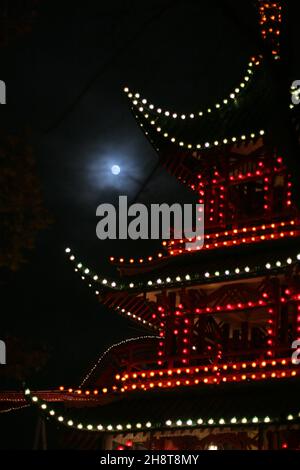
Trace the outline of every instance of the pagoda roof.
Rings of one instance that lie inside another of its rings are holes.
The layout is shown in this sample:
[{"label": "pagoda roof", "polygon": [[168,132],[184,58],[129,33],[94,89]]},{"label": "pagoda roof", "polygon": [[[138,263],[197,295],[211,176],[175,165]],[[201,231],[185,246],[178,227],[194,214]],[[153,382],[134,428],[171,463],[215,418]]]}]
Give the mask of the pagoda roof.
[{"label": "pagoda roof", "polygon": [[193,389],[165,391],[165,390],[142,392],[138,392],[120,397],[101,405],[95,403],[89,407],[85,405],[74,408],[70,402],[56,405],[56,416],[59,412],[63,417],[62,424],[67,424],[69,419],[73,422],[68,425],[76,427],[77,422],[82,423],[82,429],[101,430],[123,433],[145,431],[149,428],[154,429],[170,429],[201,427],[243,425],[255,426],[259,424],[269,423],[282,424],[290,422],[294,423],[300,420],[300,407],[299,403],[300,383],[299,379],[286,379],[279,382],[274,379],[262,382],[212,385]]},{"label": "pagoda roof", "polygon": [[131,93],[127,87],[125,90],[129,98],[131,107],[136,118],[145,133],[156,149],[160,150],[166,146],[176,147],[183,151],[187,149],[206,151],[214,147],[251,140],[255,140],[264,134],[264,130],[270,125],[276,104],[274,100],[274,86],[274,82],[268,68],[261,58],[257,59],[253,58],[248,64],[244,76],[230,94],[204,111],[181,114],[166,110],[151,104],[138,93]]},{"label": "pagoda roof", "polygon": [[160,292],[164,289],[178,288],[194,286],[201,286],[236,281],[243,282],[248,279],[291,273],[298,269],[300,260],[299,243],[299,236],[288,240],[282,239],[271,241],[263,241],[259,244],[247,246],[247,250],[243,245],[219,250],[217,258],[214,252],[199,252],[183,254],[169,259],[168,263],[162,265],[151,272],[139,273],[133,276],[123,278],[117,275],[113,278],[108,278],[102,273],[97,273],[81,263],[77,263],[77,258],[73,254],[69,257],[75,265],[75,269],[94,294],[98,297],[100,303],[139,325],[156,332],[159,330],[159,320],[152,317],[153,311],[153,305],[144,294],[148,292]]},{"label": "pagoda roof", "polygon": [[[188,252],[179,256],[169,257],[166,263],[164,259],[161,264],[157,263],[152,271],[142,272],[138,271],[130,277],[122,277],[117,274],[113,278],[105,277],[104,273],[98,274],[81,263],[77,264],[76,271],[87,281],[93,283],[89,285],[98,288],[97,292],[113,292],[128,291],[133,293],[146,291],[161,290],[163,285],[169,287],[205,283],[214,283],[224,279],[239,279],[278,272],[289,265],[299,264],[299,237],[295,237],[288,240],[282,239],[271,241],[262,241],[258,244],[243,246],[244,245],[223,248],[219,248],[217,259],[215,252],[203,251]],[[72,262],[76,262],[76,257],[72,255]],[[161,277],[161,282],[157,282],[157,277]],[[168,280],[162,278],[168,276]]]}]

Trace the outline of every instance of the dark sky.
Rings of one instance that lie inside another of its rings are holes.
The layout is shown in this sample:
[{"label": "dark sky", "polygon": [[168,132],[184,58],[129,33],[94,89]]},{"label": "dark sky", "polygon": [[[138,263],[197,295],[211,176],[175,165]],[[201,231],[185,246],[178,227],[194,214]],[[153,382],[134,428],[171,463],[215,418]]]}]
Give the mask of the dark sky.
[{"label": "dark sky", "polygon": [[[133,200],[157,162],[157,156],[135,123],[122,90],[127,85],[161,106],[176,111],[193,111],[215,102],[229,92],[239,82],[249,58],[255,51],[246,30],[238,20],[250,24],[250,2],[202,1],[155,1],[113,0],[109,2],[61,2],[41,1],[33,32],[0,51],[2,79],[6,80],[8,104],[0,112],[7,129],[20,131],[28,126],[32,131],[32,141],[41,179],[46,207],[54,219],[54,224],[40,235],[35,251],[30,254],[28,264],[6,284],[1,301],[1,327],[3,331],[27,337],[37,343],[46,345],[50,352],[50,359],[42,374],[32,380],[37,387],[53,387],[63,384],[76,384],[101,352],[118,340],[140,334],[141,330],[99,305],[88,288],[71,269],[64,253],[65,246],[71,246],[82,261],[98,272],[107,272],[109,268],[108,257],[114,255],[151,254],[154,247],[150,242],[137,243],[112,241],[102,242],[96,238],[96,208],[100,203],[115,201],[118,195],[126,195]],[[188,192],[160,168],[138,198],[142,202],[174,202],[192,200]],[[109,173],[113,163],[121,165],[121,174],[116,178]]]}]

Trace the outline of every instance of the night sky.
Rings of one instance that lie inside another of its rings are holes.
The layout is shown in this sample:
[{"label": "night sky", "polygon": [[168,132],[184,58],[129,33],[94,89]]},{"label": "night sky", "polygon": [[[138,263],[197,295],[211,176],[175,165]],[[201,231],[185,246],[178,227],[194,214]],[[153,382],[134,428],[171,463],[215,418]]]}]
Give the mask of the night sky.
[{"label": "night sky", "polygon": [[[1,77],[7,84],[7,105],[0,108],[3,126],[18,132],[29,127],[42,185],[45,205],[54,221],[50,228],[40,233],[36,247],[19,273],[10,276],[2,286],[1,305],[1,328],[2,332],[29,338],[35,343],[46,347],[50,357],[42,372],[30,379],[35,388],[46,388],[78,383],[90,366],[107,347],[121,339],[139,335],[143,330],[99,305],[87,286],[73,270],[65,255],[64,248],[70,245],[79,259],[97,272],[110,273],[109,256],[150,255],[157,245],[151,242],[101,241],[96,238],[96,207],[103,202],[115,202],[119,194],[143,203],[193,201],[192,196],[161,168],[157,169],[145,188],[144,183],[157,163],[158,157],[145,138],[133,118],[123,91],[125,85],[165,108],[180,112],[196,110],[215,102],[229,92],[239,82],[249,58],[255,51],[246,27],[252,21],[250,2],[149,1],[113,0],[109,2],[54,3],[49,1],[40,2],[33,31],[1,50]],[[110,175],[111,164],[121,165],[120,176]]]}]

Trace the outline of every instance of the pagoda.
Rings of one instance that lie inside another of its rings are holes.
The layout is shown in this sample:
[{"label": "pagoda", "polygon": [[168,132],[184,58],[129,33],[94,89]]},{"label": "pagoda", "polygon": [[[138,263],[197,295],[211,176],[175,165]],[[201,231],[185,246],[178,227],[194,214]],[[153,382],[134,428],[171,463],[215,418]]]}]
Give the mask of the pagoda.
[{"label": "pagoda", "polygon": [[[280,32],[282,8],[280,2],[259,1],[262,48],[247,61],[238,81],[229,93],[209,108],[182,114],[156,106],[127,86],[124,90],[136,121],[157,152],[162,167],[190,189],[205,210],[197,215],[205,220],[204,245],[199,251],[186,248],[187,238],[164,240],[160,251],[145,258],[109,258],[117,270],[114,278],[95,272],[79,260],[69,247],[66,252],[76,271],[96,295],[101,304],[140,326],[142,335],[113,345],[101,355],[78,386],[49,391],[25,391],[25,398],[14,392],[6,392],[6,401],[27,400],[39,407],[46,417],[65,427],[72,436],[90,435],[89,447],[109,449],[254,449],[300,449],[300,370],[293,357],[292,343],[300,338],[300,220],[291,161],[293,149],[298,147],[288,142],[289,152],[287,157],[276,134],[275,102],[278,80],[274,79],[281,67]],[[292,130],[299,121],[298,108],[292,104],[291,97],[295,90],[288,90],[285,106]],[[94,437],[101,436],[101,442]]]}]

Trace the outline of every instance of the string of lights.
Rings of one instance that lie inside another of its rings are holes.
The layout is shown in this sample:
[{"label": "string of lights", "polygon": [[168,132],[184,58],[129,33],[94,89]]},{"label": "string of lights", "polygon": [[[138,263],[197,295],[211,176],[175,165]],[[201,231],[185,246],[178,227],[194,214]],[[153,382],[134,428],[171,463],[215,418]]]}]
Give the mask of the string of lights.
[{"label": "string of lights", "polygon": [[121,341],[112,345],[108,348],[102,353],[89,371],[83,379],[80,384],[80,387],[83,387],[85,383],[90,377],[94,371],[101,363],[110,351],[119,346],[137,341],[139,341],[145,339],[155,339],[159,338],[159,336],[149,335],[145,335],[143,336],[139,336],[135,338],[131,338],[124,340]]},{"label": "string of lights", "polygon": [[[161,289],[162,285],[181,285],[182,283],[191,282],[213,282],[217,279],[223,277],[227,279],[234,278],[238,278],[247,275],[253,275],[259,272],[282,269],[292,264],[298,263],[300,260],[300,253],[294,254],[284,259],[272,259],[262,265],[258,264],[253,266],[239,266],[233,269],[225,269],[223,268],[212,272],[206,271],[202,273],[181,274],[171,277],[152,279],[145,281],[134,282],[123,281],[119,283],[113,282],[113,286],[106,279],[105,286],[110,289],[125,290],[134,288],[147,290],[150,286],[151,290],[156,288]],[[89,278],[93,279],[93,281],[104,285],[102,278],[92,272],[89,268],[85,268],[80,262],[75,269],[77,271],[79,270],[85,272]],[[66,248],[66,253],[70,254],[72,249]],[[75,262],[75,256],[71,255],[70,260]],[[98,289],[95,294],[99,295]],[[80,277],[85,280],[85,276]]]},{"label": "string of lights", "polygon": [[[202,250],[212,250],[218,248],[236,246],[242,244],[249,244],[258,243],[262,241],[281,239],[287,237],[295,237],[300,233],[296,226],[296,222],[294,219],[288,220],[278,222],[265,223],[261,225],[246,226],[229,230],[206,233],[204,236],[204,242]],[[160,252],[147,258],[141,258],[137,259],[131,258],[127,260],[123,257],[119,258],[110,257],[110,262],[114,264],[125,265],[129,265],[148,263],[156,263],[158,259],[165,260],[170,256],[186,253],[191,253],[194,251],[190,248],[185,249],[184,244],[195,240],[190,239],[183,239],[164,241],[162,243],[163,247],[168,249],[168,253],[164,253]],[[196,247],[197,251],[200,248]]]},{"label": "string of lights", "polygon": [[22,409],[30,407],[30,404],[27,404],[23,405],[12,407],[2,410],[0,410],[0,414],[9,413],[9,412],[18,411]]},{"label": "string of lights", "polygon": [[172,429],[195,427],[219,427],[244,424],[253,425],[267,423],[290,422],[299,420],[300,412],[296,414],[289,414],[283,418],[279,417],[260,416],[256,415],[252,417],[238,416],[233,416],[228,419],[221,418],[216,420],[212,417],[207,419],[202,418],[192,419],[179,419],[174,420],[168,419],[162,422],[158,421],[154,423],[150,421],[142,422],[121,423],[105,424],[101,424],[83,423],[74,417],[65,416],[51,407],[44,401],[40,399],[27,388],[24,393],[26,397],[32,404],[36,406],[49,418],[53,419],[59,424],[75,429],[83,431],[98,432],[113,432],[124,431],[128,433],[137,432],[146,432],[153,429]]},{"label": "string of lights", "polygon": [[296,377],[298,374],[293,361],[289,358],[277,358],[272,360],[254,361],[236,361],[232,363],[215,364],[184,368],[180,367],[167,369],[140,371],[131,373],[117,374],[116,379],[121,385],[120,391],[123,393],[133,392],[138,390],[145,391],[156,389],[166,389],[182,387],[195,387],[201,385],[217,385],[223,383],[235,383],[248,381],[257,381],[285,379]]},{"label": "string of lights", "polygon": [[[194,150],[205,150],[213,148],[217,148],[224,145],[233,144],[240,144],[252,140],[256,140],[261,137],[265,135],[265,130],[262,129],[254,131],[248,134],[244,134],[237,136],[228,136],[220,140],[208,141],[194,144],[185,142],[173,135],[171,135],[163,130],[162,126],[154,127],[157,125],[156,121],[152,119],[149,124],[155,129],[156,133],[161,135],[172,144],[173,144],[183,149]],[[135,116],[141,128],[145,126],[140,120],[138,115]],[[147,132],[144,133],[148,136]]]},{"label": "string of lights", "polygon": [[252,57],[248,63],[246,72],[243,74],[243,78],[240,82],[239,86],[235,87],[233,91],[225,98],[220,100],[211,107],[207,108],[206,110],[182,114],[163,109],[152,104],[148,104],[148,100],[140,96],[140,94],[131,92],[128,87],[124,87],[124,92],[130,100],[133,106],[137,106],[140,112],[143,112],[145,117],[148,118],[147,113],[155,114],[159,117],[163,116],[165,118],[186,120],[187,119],[193,119],[205,117],[205,115],[212,113],[215,109],[217,111],[229,105],[233,100],[237,100],[239,96],[246,88],[254,74],[255,68],[261,64],[260,60]]}]

